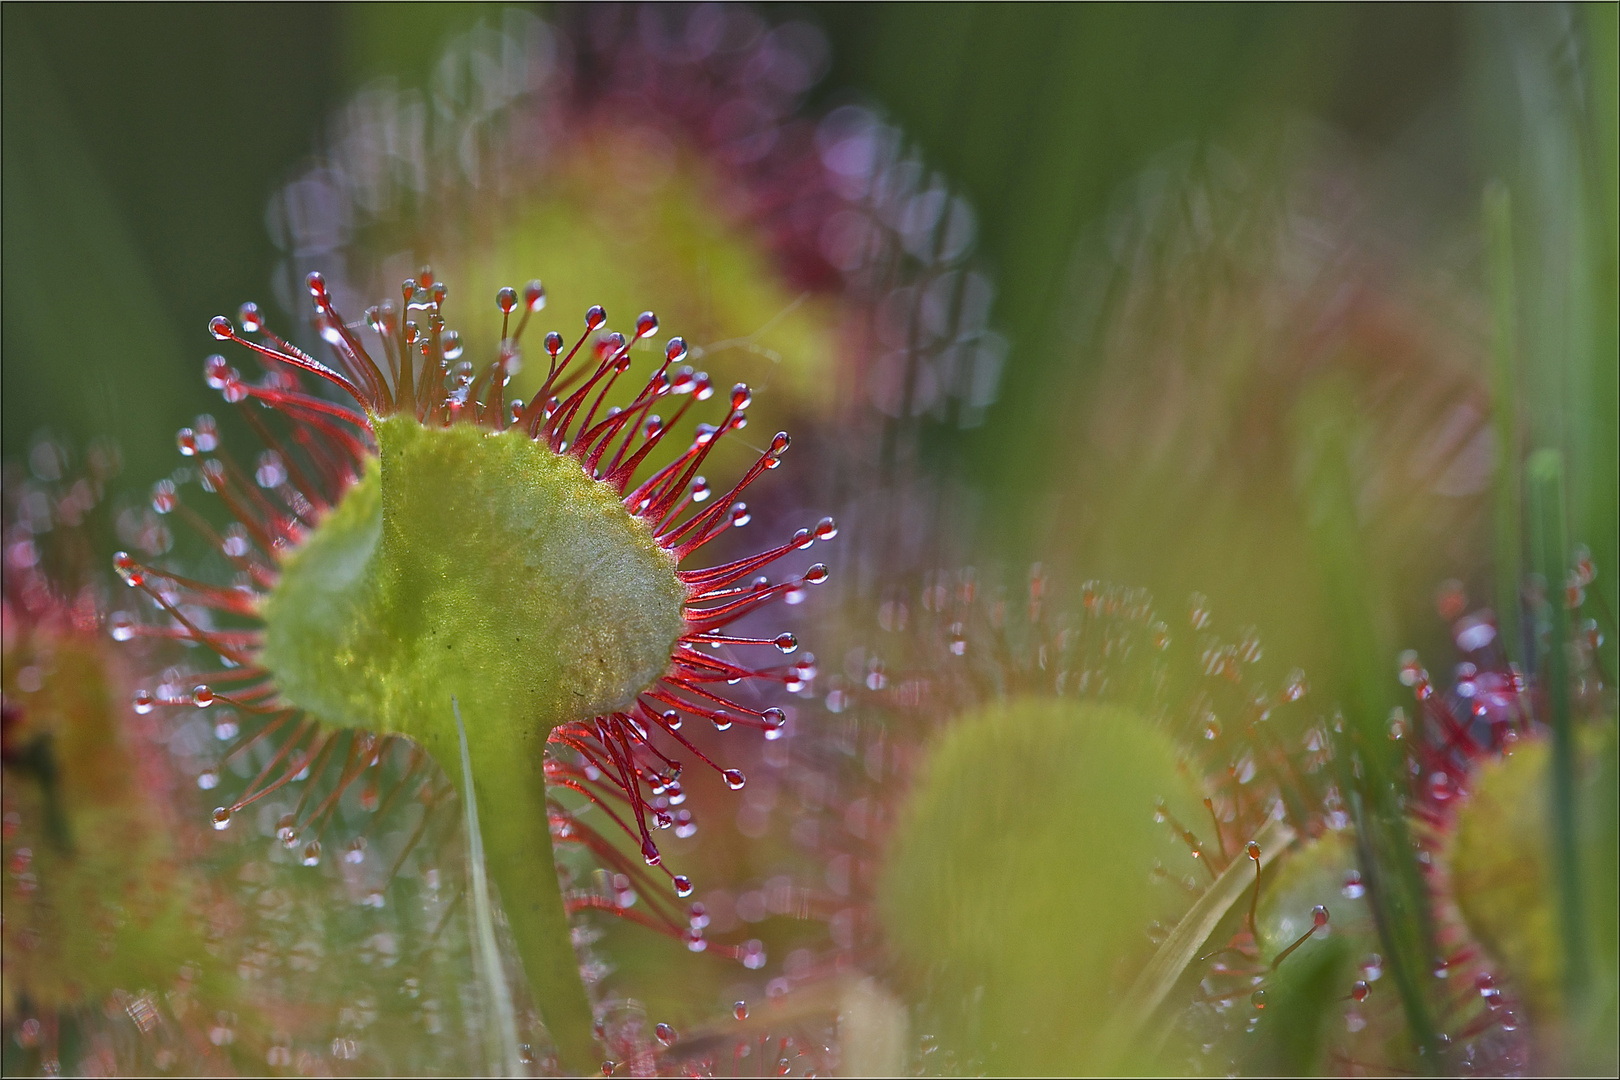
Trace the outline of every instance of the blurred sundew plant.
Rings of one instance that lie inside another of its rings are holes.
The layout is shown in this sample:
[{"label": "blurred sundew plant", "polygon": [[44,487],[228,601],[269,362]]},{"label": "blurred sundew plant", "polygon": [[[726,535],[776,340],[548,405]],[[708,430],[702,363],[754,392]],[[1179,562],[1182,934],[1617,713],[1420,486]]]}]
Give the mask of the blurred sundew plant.
[{"label": "blurred sundew plant", "polygon": [[102,628],[108,591],[94,551],[107,537],[107,487],[117,472],[117,454],[105,443],[93,446],[80,464],[62,444],[43,438],[32,446],[29,468],[7,465],[4,480],[4,707],[1,743],[4,865],[3,969],[0,973],[7,1071],[84,1072],[124,1067],[208,1069],[228,1067],[230,1056],[204,1036],[216,1009],[235,1005],[222,971],[209,954],[209,886],[182,855],[189,835],[166,796],[175,779],[152,732],[125,723],[124,699],[131,685],[128,659],[114,654]]},{"label": "blurred sundew plant", "polygon": [[493,293],[503,266],[540,259],[564,288],[557,301],[614,307],[634,294],[692,329],[694,360],[715,352],[767,394],[760,407],[813,416],[865,399],[895,417],[932,413],[972,425],[995,398],[1005,344],[986,325],[993,294],[989,280],[966,264],[977,230],[974,212],[891,128],[865,109],[846,107],[818,117],[799,108],[827,65],[827,40],[807,22],[772,25],[745,8],[583,9],[554,27],[514,8],[497,28],[481,28],[451,41],[425,90],[384,82],[368,87],[335,119],[320,163],[286,186],[269,208],[271,232],[288,257],[275,281],[282,302],[311,263],[339,255],[344,273],[328,270],[336,296],[361,283],[374,291],[430,258],[480,296]]}]

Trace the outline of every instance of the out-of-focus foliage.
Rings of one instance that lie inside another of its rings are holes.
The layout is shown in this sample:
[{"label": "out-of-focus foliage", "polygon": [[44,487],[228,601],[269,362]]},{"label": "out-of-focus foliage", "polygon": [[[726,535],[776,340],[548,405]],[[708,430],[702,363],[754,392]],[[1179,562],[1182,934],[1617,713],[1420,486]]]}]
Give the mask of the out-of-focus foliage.
[{"label": "out-of-focus foliage", "polygon": [[208,317],[262,291],[273,251],[263,225],[263,207],[277,175],[308,149],[334,88],[337,39],[329,10],[277,13],[257,8],[29,8],[7,6],[3,14],[4,247],[4,454],[17,459],[39,425],[55,425],[82,445],[97,434],[114,437],[125,452],[129,476],[145,480],[169,463],[172,432],[211,400],[196,374],[209,343],[202,330]]},{"label": "out-of-focus foliage", "polygon": [[[1468,284],[1479,271],[1478,197],[1487,179],[1500,176],[1514,191],[1521,265],[1523,388],[1532,418],[1531,445],[1558,444],[1572,454],[1572,532],[1596,553],[1605,590],[1616,589],[1616,450],[1614,20],[1610,8],[1295,8],[1280,6],[1184,9],[952,7],[919,20],[900,9],[825,12],[837,44],[833,79],[874,92],[972,196],[982,215],[982,253],[998,275],[997,320],[1015,342],[1000,400],[986,426],[958,446],[991,500],[986,531],[1019,555],[1049,558],[1050,487],[1074,473],[1074,443],[1090,438],[1084,407],[1102,395],[1094,374],[1106,370],[1107,339],[1095,332],[1114,295],[1076,295],[1096,252],[1077,242],[1141,190],[1133,179],[1167,148],[1185,140],[1226,146],[1274,163],[1291,119],[1314,118],[1347,138],[1347,148],[1389,187],[1374,210],[1426,260],[1420,289]],[[1168,534],[1114,570],[1170,595],[1194,586],[1162,578]],[[1445,329],[1484,333],[1486,317],[1463,309]],[[1221,609],[1243,619],[1272,613],[1239,597]],[[1227,468],[1228,482],[1241,484],[1245,469]],[[1252,177],[1263,186],[1277,177],[1264,169]],[[1481,355],[1461,358],[1483,375]],[[1079,394],[1051,392],[1071,380]],[[1395,358],[1370,341],[1378,359]]]},{"label": "out-of-focus foliage", "polygon": [[1439,96],[1457,73],[1460,39],[1456,12],[1432,7],[1380,13],[1368,8],[1309,9],[1256,5],[1197,9],[1082,6],[1055,9],[961,6],[929,9],[927,20],[898,8],[827,13],[836,44],[833,77],[876,94],[974,198],[984,220],[984,250],[1001,282],[1000,323],[1016,333],[1015,373],[996,415],[972,449],[973,462],[1003,490],[996,507],[1010,514],[1008,536],[1026,522],[1017,503],[1063,466],[1050,449],[1071,418],[1051,413],[1046,386],[1054,367],[1072,365],[1075,359],[1049,347],[1074,327],[1067,289],[1069,265],[1078,236],[1105,213],[1120,187],[1166,147],[1183,140],[1270,129],[1290,115],[1320,115],[1375,144],[1390,142]]},{"label": "out-of-focus foliage", "polygon": [[[1561,450],[1567,462],[1569,527],[1573,541],[1590,546],[1599,570],[1597,587],[1612,612],[1620,606],[1620,352],[1617,305],[1616,108],[1616,23],[1613,5],[1477,8],[1470,25],[1470,90],[1477,105],[1474,117],[1480,167],[1504,183],[1512,195],[1521,410],[1528,428],[1528,449],[1547,447]],[[1612,672],[1619,654],[1612,636],[1604,650]]]}]

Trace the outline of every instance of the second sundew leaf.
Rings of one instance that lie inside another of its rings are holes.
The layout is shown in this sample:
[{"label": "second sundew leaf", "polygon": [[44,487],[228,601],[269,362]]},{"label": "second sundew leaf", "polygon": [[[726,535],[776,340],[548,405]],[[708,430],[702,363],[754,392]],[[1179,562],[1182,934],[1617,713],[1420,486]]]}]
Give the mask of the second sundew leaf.
[{"label": "second sundew leaf", "polygon": [[[636,302],[653,306],[695,342],[694,361],[770,389],[755,409],[754,421],[773,424],[795,413],[822,413],[838,404],[830,359],[840,352],[840,313],[827,296],[794,287],[774,264],[766,237],[734,218],[734,207],[704,158],[682,149],[665,158],[629,133],[610,130],[581,138],[555,157],[542,189],[500,215],[497,223],[453,228],[433,246],[449,253],[441,260],[471,296],[484,297],[500,285],[504,266],[546,266],[550,303],[567,310],[598,302],[613,312]],[[545,365],[529,363],[516,379],[518,393],[531,392],[546,376]],[[470,351],[487,344],[488,329],[475,324],[463,329]]]},{"label": "second sundew leaf", "polygon": [[[1261,957],[1269,962],[1314,927],[1313,912],[1318,906],[1326,908],[1331,916],[1327,927],[1317,932],[1320,938],[1342,938],[1355,941],[1364,954],[1376,948],[1377,931],[1360,885],[1354,837],[1345,832],[1329,832],[1297,848],[1268,883],[1256,907],[1256,935]],[[1302,955],[1312,947],[1308,943],[1294,955]]]},{"label": "second sundew leaf", "polygon": [[1559,937],[1555,858],[1548,840],[1550,760],[1553,748],[1544,738],[1522,742],[1511,756],[1482,765],[1458,814],[1445,854],[1455,900],[1470,931],[1506,978],[1506,986],[1528,1011],[1538,1071],[1612,1072],[1620,1055],[1615,1036],[1620,938],[1617,855],[1620,851],[1616,735],[1612,725],[1582,731],[1573,796],[1588,827],[1582,838],[1582,893],[1590,936],[1591,977],[1580,1000],[1571,1002],[1566,991]]},{"label": "second sundew leaf", "polygon": [[[1385,1041],[1384,1025],[1370,1028],[1362,1006],[1369,992],[1367,982],[1356,984],[1355,963],[1366,965],[1383,946],[1361,882],[1355,838],[1349,831],[1330,831],[1294,849],[1265,887],[1256,909],[1255,930],[1261,962],[1270,964],[1282,958],[1267,980],[1266,1008],[1259,1011],[1253,1048],[1244,1070],[1262,1073],[1313,1075],[1326,1071],[1333,1055],[1345,1061],[1375,1061],[1384,1067],[1404,1068],[1410,1066],[1411,1050],[1397,1025],[1394,1039]],[[1377,1006],[1391,992],[1380,985]],[[1315,914],[1320,911],[1327,921],[1318,926]]]},{"label": "second sundew leaf", "polygon": [[1255,1032],[1256,1039],[1244,1071],[1251,1074],[1308,1076],[1324,1074],[1334,1031],[1344,1031],[1344,1025],[1333,1022],[1342,1006],[1353,963],[1352,945],[1342,938],[1328,938],[1307,954],[1303,952],[1279,969],[1267,991],[1268,1005],[1260,1016]]},{"label": "second sundew leaf", "polygon": [[1148,721],[1126,709],[1068,701],[1027,699],[990,707],[956,722],[940,739],[895,828],[880,889],[880,912],[907,979],[942,1017],[966,1005],[959,1023],[945,1033],[992,1073],[1066,1073],[1106,1068],[1109,1046],[1101,1038],[1116,999],[1155,952],[1150,934],[1155,917],[1174,923],[1188,901],[1174,881],[1154,881],[1154,861],[1203,874],[1162,818],[1192,819],[1202,809],[1198,791],[1177,766],[1176,749]]}]

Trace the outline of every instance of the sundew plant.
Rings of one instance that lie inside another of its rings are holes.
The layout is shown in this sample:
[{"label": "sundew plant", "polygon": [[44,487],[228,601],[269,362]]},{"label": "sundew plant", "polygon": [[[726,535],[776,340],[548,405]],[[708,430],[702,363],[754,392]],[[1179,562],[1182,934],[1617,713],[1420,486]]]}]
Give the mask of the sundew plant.
[{"label": "sundew plant", "polygon": [[870,7],[625,4],[3,9],[3,722],[0,745],[0,1066],[7,1075],[1613,1075],[1620,1066],[1620,505],[1620,257],[1615,6]]},{"label": "sundew plant", "polygon": [[[213,813],[215,828],[288,782],[342,761],[333,794],[281,826],[311,865],[321,856],[318,828],[343,789],[380,760],[380,740],[405,737],[441,764],[467,807],[468,827],[504,900],[503,911],[562,1067],[578,1071],[591,1063],[591,1019],[550,850],[553,833],[571,841],[589,827],[555,808],[547,787],[580,793],[635,841],[643,864],[663,870],[676,897],[691,896],[691,880],[666,868],[652,831],[673,827],[674,815],[649,801],[681,786],[682,766],[653,737],[715,769],[733,791],[746,785],[742,771],[717,765],[680,731],[688,718],[776,733],[786,721],[781,708],[749,706],[725,688],[752,679],[797,682],[795,667],[746,666],[710,653],[725,644],[794,653],[795,636],[739,637],[727,627],[768,602],[828,578],[824,565],[773,585],[760,573],[784,555],[837,535],[831,517],[763,551],[703,569],[681,568],[687,557],[749,516],[739,494],[780,462],[790,438],[779,432],[733,487],[714,495],[698,472],[721,438],[744,427],[751,393],[743,383],[731,389],[718,424],[699,423],[686,446],[664,460],[649,458],[714,387],[687,365],[685,341],[672,337],[654,374],[624,405],[601,407],[629,363],[629,345],[659,330],[651,311],[637,316],[633,337],[604,330],[606,312],[592,307],[571,347],[553,330],[544,342],[552,371],[530,403],[506,398],[506,364],[545,293],[538,280],[525,287],[522,309],[515,288],[499,292],[503,351],[475,373],[451,368],[460,353],[440,311],[447,289],[427,269],[402,287],[400,304],[369,309],[376,360],[332,305],[321,277],[312,273],[307,286],[342,373],[282,341],[248,308],[240,331],[223,315],[208,326],[215,338],[245,346],[274,365],[267,381],[251,384],[221,357],[210,358],[206,376],[230,402],[263,401],[297,426],[259,454],[251,483],[211,434],[179,433],[181,454],[203,457],[197,482],[228,505],[236,522],[217,541],[240,577],[234,588],[177,579],[119,552],[115,568],[176,625],[118,624],[119,636],[174,636],[206,646],[225,667],[188,673],[189,695],[137,693],[136,708],[228,706],[259,719],[241,745],[290,731],[246,793]],[[359,411],[308,393],[299,375],[315,376],[343,390]],[[197,607],[258,624],[250,629],[207,628],[186,612]],[[182,496],[172,480],[158,485],[154,509],[174,514]],[[683,933],[695,952],[705,947],[699,922]],[[353,733],[344,739],[315,730],[320,723]]]}]

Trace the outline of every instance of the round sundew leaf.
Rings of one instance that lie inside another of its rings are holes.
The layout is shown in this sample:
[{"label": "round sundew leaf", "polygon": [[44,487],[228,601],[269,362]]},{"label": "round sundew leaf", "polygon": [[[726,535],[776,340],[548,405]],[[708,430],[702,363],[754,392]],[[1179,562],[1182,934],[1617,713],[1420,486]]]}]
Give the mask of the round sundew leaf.
[{"label": "round sundew leaf", "polygon": [[1551,749],[1545,740],[1526,741],[1511,756],[1484,764],[1476,774],[1470,796],[1458,812],[1447,855],[1455,900],[1470,930],[1511,980],[1513,989],[1524,1001],[1541,1046],[1564,1057],[1563,1066],[1612,1073],[1616,1059],[1617,954],[1620,944],[1620,841],[1615,728],[1608,726],[1583,732],[1577,764],[1577,809],[1589,982],[1585,1001],[1570,1010],[1562,989],[1562,940],[1550,853],[1548,781]]},{"label": "round sundew leaf", "polygon": [[[1262,964],[1270,964],[1308,933],[1312,935],[1285,958],[1265,983],[1266,1008],[1259,1017],[1252,1057],[1245,1071],[1283,1075],[1320,1075],[1332,1049],[1352,1057],[1377,1050],[1380,1060],[1403,1061],[1404,1029],[1394,1029],[1395,1042],[1375,1042],[1383,1033],[1372,1033],[1358,1042],[1344,1020],[1355,1006],[1349,996],[1355,979],[1355,965],[1380,949],[1377,928],[1360,872],[1354,832],[1330,831],[1292,850],[1264,881],[1255,912],[1256,933]],[[1327,925],[1317,929],[1313,912],[1320,905],[1330,916]],[[1375,992],[1381,997],[1395,992],[1386,980]]]},{"label": "round sundew leaf", "polygon": [[467,424],[431,429],[404,415],[375,420],[380,456],[283,566],[281,580],[265,601],[266,640],[261,662],[272,672],[282,697],[330,724],[422,737],[451,728],[449,700],[458,696],[471,729],[496,724],[527,733],[626,707],[666,669],[683,626],[684,587],[676,577],[674,562],[607,485],[586,477],[577,461],[513,431],[495,433]]},{"label": "round sundew leaf", "polygon": [[1262,958],[1268,963],[1314,927],[1313,911],[1318,905],[1327,908],[1330,922],[1290,956],[1290,962],[1312,951],[1316,943],[1331,938],[1345,938],[1364,953],[1377,950],[1377,929],[1359,875],[1354,834],[1348,831],[1331,831],[1297,848],[1281,861],[1275,875],[1265,882],[1256,908],[1256,931]]},{"label": "round sundew leaf", "polygon": [[1243,1069],[1246,1074],[1311,1076],[1324,1074],[1329,1048],[1344,1042],[1346,1028],[1341,1019],[1347,1008],[1346,998],[1354,965],[1354,943],[1341,936],[1310,943],[1290,957],[1266,983],[1266,1009],[1259,1015],[1250,1056]]},{"label": "round sundew leaf", "polygon": [[[1151,923],[1173,924],[1191,900],[1177,877],[1206,874],[1166,823],[1155,821],[1155,805],[1162,798],[1170,814],[1195,830],[1203,809],[1197,789],[1180,771],[1172,744],[1141,717],[1117,708],[1052,700],[1026,700],[998,705],[955,723],[939,741],[897,823],[880,888],[880,911],[907,980],[942,1016],[965,1005],[960,1029],[943,1031],[995,1073],[1070,1073],[1098,1067],[1099,1035],[1114,1002],[1154,952]],[[1155,861],[1169,869],[1168,880],[1154,880]]]}]

